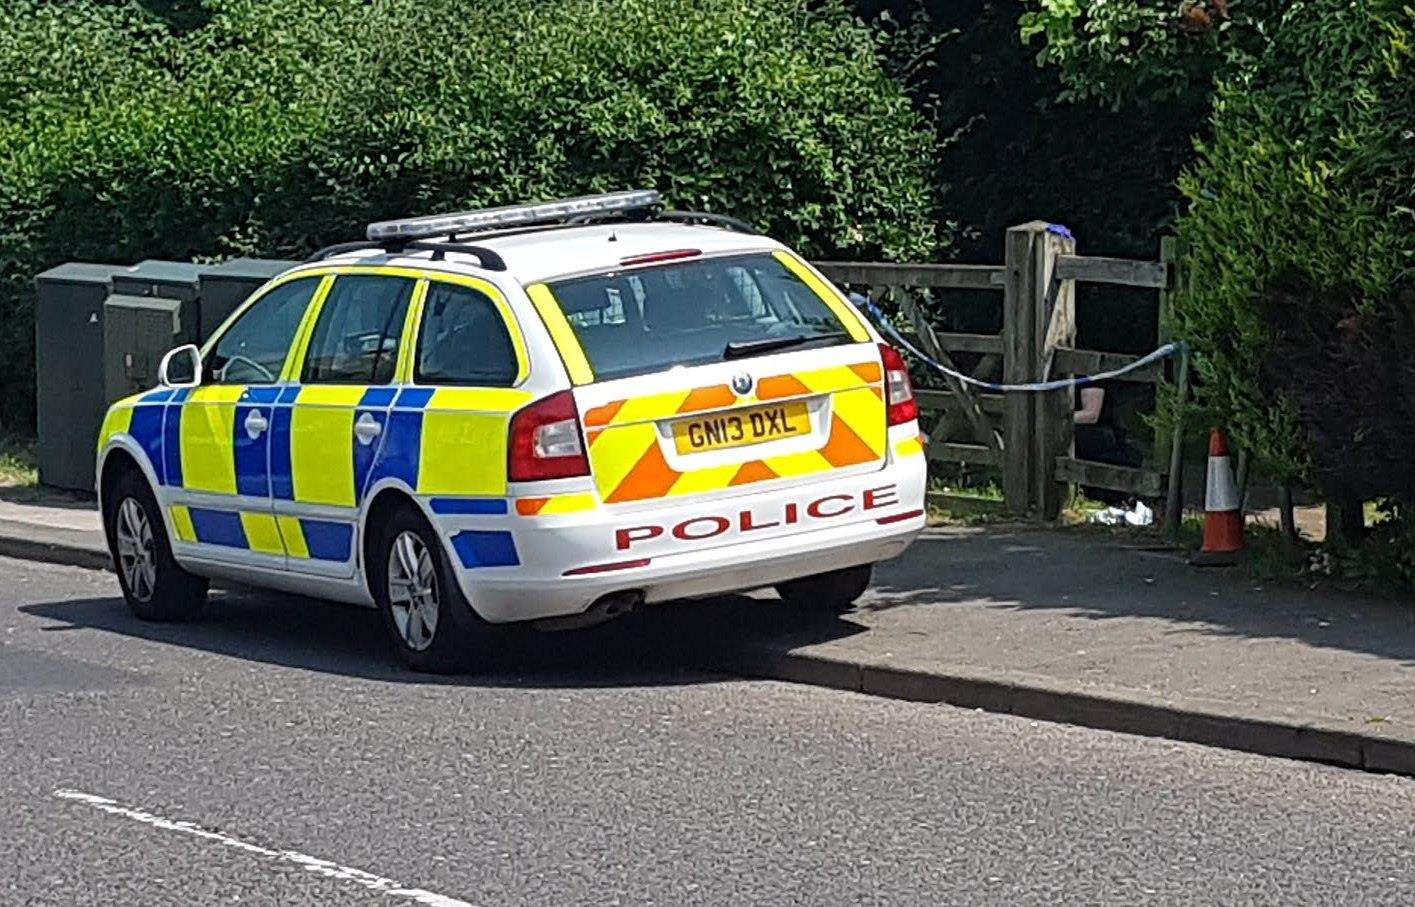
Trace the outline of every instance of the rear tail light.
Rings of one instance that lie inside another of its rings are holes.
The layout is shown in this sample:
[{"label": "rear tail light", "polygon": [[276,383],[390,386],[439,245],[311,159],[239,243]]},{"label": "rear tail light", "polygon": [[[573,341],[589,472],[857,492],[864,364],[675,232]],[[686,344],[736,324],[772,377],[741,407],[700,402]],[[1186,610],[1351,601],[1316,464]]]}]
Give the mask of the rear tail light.
[{"label": "rear tail light", "polygon": [[885,390],[887,409],[887,425],[892,426],[914,421],[918,415],[918,409],[907,366],[900,353],[889,345],[879,344],[885,375]]},{"label": "rear tail light", "polygon": [[567,390],[547,397],[529,405],[514,414],[510,423],[510,438],[508,458],[508,480],[513,481],[534,481],[590,475],[590,470],[580,430],[578,414],[572,392]]}]

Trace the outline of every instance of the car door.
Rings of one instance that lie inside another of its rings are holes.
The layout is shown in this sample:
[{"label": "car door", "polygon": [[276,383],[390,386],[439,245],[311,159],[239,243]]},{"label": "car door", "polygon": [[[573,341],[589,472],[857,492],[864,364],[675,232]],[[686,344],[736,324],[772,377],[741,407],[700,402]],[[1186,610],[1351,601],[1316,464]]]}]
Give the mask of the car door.
[{"label": "car door", "polygon": [[163,476],[177,538],[173,543],[179,555],[222,562],[284,568],[285,552],[270,505],[269,450],[272,405],[281,391],[281,378],[299,328],[324,279],[316,275],[278,282],[245,305],[208,345],[203,358],[203,382],[197,387],[174,392],[165,410],[163,432]]},{"label": "car door", "polygon": [[274,405],[270,473],[272,501],[280,536],[289,555],[288,570],[334,577],[352,576],[356,563],[356,528],[367,480],[384,437],[406,323],[418,281],[410,276],[357,272],[336,275],[302,341],[303,349],[296,364],[299,385],[283,391]]}]

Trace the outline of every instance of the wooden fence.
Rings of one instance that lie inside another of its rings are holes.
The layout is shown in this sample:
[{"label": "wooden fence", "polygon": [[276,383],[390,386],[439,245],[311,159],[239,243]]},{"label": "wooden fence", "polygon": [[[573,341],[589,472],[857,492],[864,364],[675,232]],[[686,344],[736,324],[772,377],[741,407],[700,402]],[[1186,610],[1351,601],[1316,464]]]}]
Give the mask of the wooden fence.
[{"label": "wooden fence", "polygon": [[[983,381],[1022,384],[1115,370],[1140,357],[1076,348],[1075,283],[1080,282],[1157,289],[1161,343],[1172,294],[1183,278],[1172,240],[1162,243],[1160,261],[1139,261],[1076,255],[1075,239],[1041,221],[1008,229],[1003,265],[822,262],[816,266],[838,285],[862,292],[905,315],[917,346],[940,363]],[[999,473],[1006,507],[1016,514],[1056,519],[1073,484],[1105,488],[1149,498],[1164,496],[1167,527],[1177,527],[1180,509],[1181,432],[1175,430],[1169,451],[1149,451],[1143,467],[1134,468],[1079,459],[1074,454],[1075,389],[1025,393],[994,394],[944,375],[941,388],[921,388],[918,393],[929,431],[928,456],[933,462],[991,467]],[[928,314],[942,294],[960,290],[996,292],[1001,309],[1001,331],[995,335],[936,331]],[[1188,356],[1180,355],[1174,365],[1176,428],[1188,386]],[[1124,381],[1156,384],[1164,378],[1166,363],[1156,363],[1122,377]],[[966,358],[969,368],[959,369],[956,358]]]}]

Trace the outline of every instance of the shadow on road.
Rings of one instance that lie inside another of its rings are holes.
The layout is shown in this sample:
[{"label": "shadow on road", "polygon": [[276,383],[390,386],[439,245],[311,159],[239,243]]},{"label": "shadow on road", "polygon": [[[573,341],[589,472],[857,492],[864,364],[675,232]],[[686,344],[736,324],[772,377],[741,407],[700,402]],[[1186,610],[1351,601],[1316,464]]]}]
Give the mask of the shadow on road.
[{"label": "shadow on road", "polygon": [[733,647],[750,644],[760,652],[762,642],[789,647],[845,637],[865,629],[845,618],[823,618],[788,610],[778,599],[737,596],[651,606],[596,628],[548,634],[524,627],[498,628],[485,670],[462,676],[441,677],[410,672],[397,663],[389,649],[380,615],[372,610],[253,590],[214,591],[206,615],[191,623],[150,623],[135,618],[120,597],[72,599],[21,606],[20,612],[59,622],[50,632],[90,629],[261,663],[382,681],[520,687],[599,687],[667,685],[718,682],[728,678],[715,667]]}]

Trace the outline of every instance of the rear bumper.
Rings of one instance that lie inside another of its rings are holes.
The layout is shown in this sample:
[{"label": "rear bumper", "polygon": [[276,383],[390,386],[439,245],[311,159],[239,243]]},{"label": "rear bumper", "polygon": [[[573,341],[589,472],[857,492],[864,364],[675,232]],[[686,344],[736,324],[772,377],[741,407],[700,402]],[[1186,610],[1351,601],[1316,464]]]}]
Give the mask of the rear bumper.
[{"label": "rear bumper", "polygon": [[622,591],[640,591],[647,603],[761,588],[790,579],[888,559],[904,551],[924,526],[925,461],[921,455],[899,459],[873,473],[766,492],[756,492],[695,504],[676,504],[624,513],[605,508],[547,517],[513,519],[517,566],[458,570],[463,591],[483,619],[497,623],[579,614],[604,595]]}]

